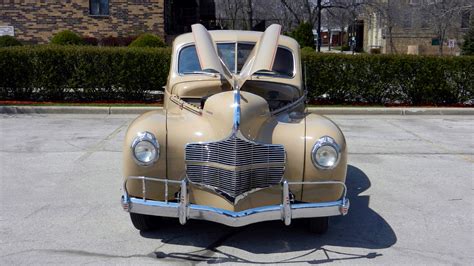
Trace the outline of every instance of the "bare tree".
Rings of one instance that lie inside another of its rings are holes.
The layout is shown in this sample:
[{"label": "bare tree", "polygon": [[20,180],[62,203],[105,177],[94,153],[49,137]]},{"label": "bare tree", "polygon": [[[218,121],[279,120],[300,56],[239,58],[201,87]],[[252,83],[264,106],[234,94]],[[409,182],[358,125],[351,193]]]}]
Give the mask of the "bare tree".
[{"label": "bare tree", "polygon": [[262,20],[269,21],[272,23],[277,23],[283,26],[283,31],[288,31],[292,29],[295,23],[294,17],[283,5],[280,0],[267,0],[263,1],[253,1],[252,5],[253,9],[253,14],[254,20]]},{"label": "bare tree", "polygon": [[297,23],[307,22],[314,26],[317,22],[318,47],[317,48],[320,52],[321,44],[321,27],[322,11],[328,9],[341,9],[352,10],[353,14],[357,8],[365,4],[366,0],[300,0],[280,0],[283,5],[294,17]]},{"label": "bare tree", "polygon": [[240,28],[239,22],[244,19],[243,15],[244,9],[244,0],[217,0],[216,3],[216,17],[219,24],[221,28],[226,28],[235,29]]},{"label": "bare tree", "polygon": [[422,11],[429,19],[431,25],[433,25],[433,29],[437,36],[439,40],[439,44],[438,53],[443,56],[443,49],[446,38],[447,32],[453,27],[463,11],[468,10],[473,8],[473,0],[435,0],[433,1],[428,1],[428,3],[422,6]]}]

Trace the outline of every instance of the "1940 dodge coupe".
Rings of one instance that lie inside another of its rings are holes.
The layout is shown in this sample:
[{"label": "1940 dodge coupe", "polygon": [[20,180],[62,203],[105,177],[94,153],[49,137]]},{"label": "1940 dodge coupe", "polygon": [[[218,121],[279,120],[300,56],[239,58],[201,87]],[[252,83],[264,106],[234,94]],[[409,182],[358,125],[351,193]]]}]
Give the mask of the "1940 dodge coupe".
[{"label": "1940 dodge coupe", "polygon": [[265,32],[239,31],[207,31],[201,24],[194,24],[191,32],[178,36],[173,43],[171,65],[164,96],[164,109],[144,113],[133,121],[127,130],[124,147],[124,177],[122,205],[130,214],[133,225],[140,230],[151,230],[159,226],[162,217],[175,217],[183,225],[190,219],[206,220],[236,227],[269,220],[282,220],[288,226],[293,219],[304,218],[308,220],[310,230],[316,233],[324,233],[328,228],[328,217],[347,214],[349,207],[345,183],[347,164],[347,150],[344,136],[338,127],[326,117],[305,112],[305,91],[300,60],[300,49],[298,43],[292,38],[280,35],[281,25],[271,25]]}]

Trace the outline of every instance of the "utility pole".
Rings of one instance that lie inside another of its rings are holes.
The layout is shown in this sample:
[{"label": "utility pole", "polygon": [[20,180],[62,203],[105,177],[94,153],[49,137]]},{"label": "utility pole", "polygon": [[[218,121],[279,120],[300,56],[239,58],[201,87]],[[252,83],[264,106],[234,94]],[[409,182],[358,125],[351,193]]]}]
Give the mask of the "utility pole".
[{"label": "utility pole", "polygon": [[322,0],[317,0],[318,19],[317,34],[317,51],[320,52],[321,52],[321,40],[322,42],[321,33],[321,14],[322,4]]}]

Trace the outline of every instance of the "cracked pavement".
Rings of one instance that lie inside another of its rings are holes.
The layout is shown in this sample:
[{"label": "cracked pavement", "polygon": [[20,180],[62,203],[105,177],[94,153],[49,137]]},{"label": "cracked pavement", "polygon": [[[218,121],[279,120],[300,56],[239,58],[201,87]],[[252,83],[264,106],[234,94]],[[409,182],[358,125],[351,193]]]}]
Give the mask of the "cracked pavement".
[{"label": "cracked pavement", "polygon": [[127,126],[136,115],[52,115],[0,115],[0,264],[164,264],[178,265],[187,264],[304,264],[329,263],[356,264],[474,264],[473,237],[474,116],[390,116],[336,115],[330,116],[341,128],[345,134],[349,149],[348,184],[351,207],[349,216],[332,218],[329,231],[325,236],[309,235],[303,221],[294,221],[288,228],[279,221],[259,223],[241,228],[232,228],[204,221],[191,221],[183,227],[173,220],[167,221],[160,230],[144,233],[134,229],[127,214],[120,209],[122,140]]}]

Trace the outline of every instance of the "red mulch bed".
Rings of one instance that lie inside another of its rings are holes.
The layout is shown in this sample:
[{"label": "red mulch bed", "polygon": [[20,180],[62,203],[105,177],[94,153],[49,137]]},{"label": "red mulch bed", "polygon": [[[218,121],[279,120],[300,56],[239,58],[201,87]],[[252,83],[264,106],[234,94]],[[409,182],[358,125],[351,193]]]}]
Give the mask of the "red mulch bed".
[{"label": "red mulch bed", "polygon": [[412,105],[405,103],[390,103],[378,106],[376,106],[373,104],[360,102],[342,103],[332,103],[328,101],[323,101],[313,100],[315,101],[310,101],[309,104],[313,105],[324,106],[328,106],[335,105],[343,107],[434,107],[432,108],[441,107],[464,107],[468,108],[470,107],[474,107],[473,105],[465,104],[461,103],[451,104],[443,104],[437,105],[429,103],[416,105]]},{"label": "red mulch bed", "polygon": [[[149,101],[94,101],[90,102],[70,101],[50,101],[40,102],[36,101],[8,100],[0,100],[0,105],[82,105],[95,105],[93,106],[101,105],[108,106],[116,104],[121,105],[141,105],[160,106],[164,103],[161,101],[157,101],[153,102]],[[396,104],[386,104],[382,106],[376,106],[372,104],[358,102],[342,104],[337,103],[333,103],[325,101],[312,101],[308,104],[320,106],[335,106],[333,105],[344,107],[434,107],[432,108],[441,107],[466,107],[464,108],[474,107],[473,105],[464,104],[460,103],[454,104],[446,104],[442,105],[426,104],[417,105],[415,106],[404,103]]]},{"label": "red mulch bed", "polygon": [[94,101],[90,102],[70,101],[53,101],[55,102],[47,101],[43,102],[33,101],[25,101],[5,100],[0,100],[0,105],[54,105],[58,104],[63,105],[105,105],[107,106],[116,104],[123,105],[150,105],[154,106],[157,105],[159,106],[163,104],[162,101],[151,102],[139,101]]}]

